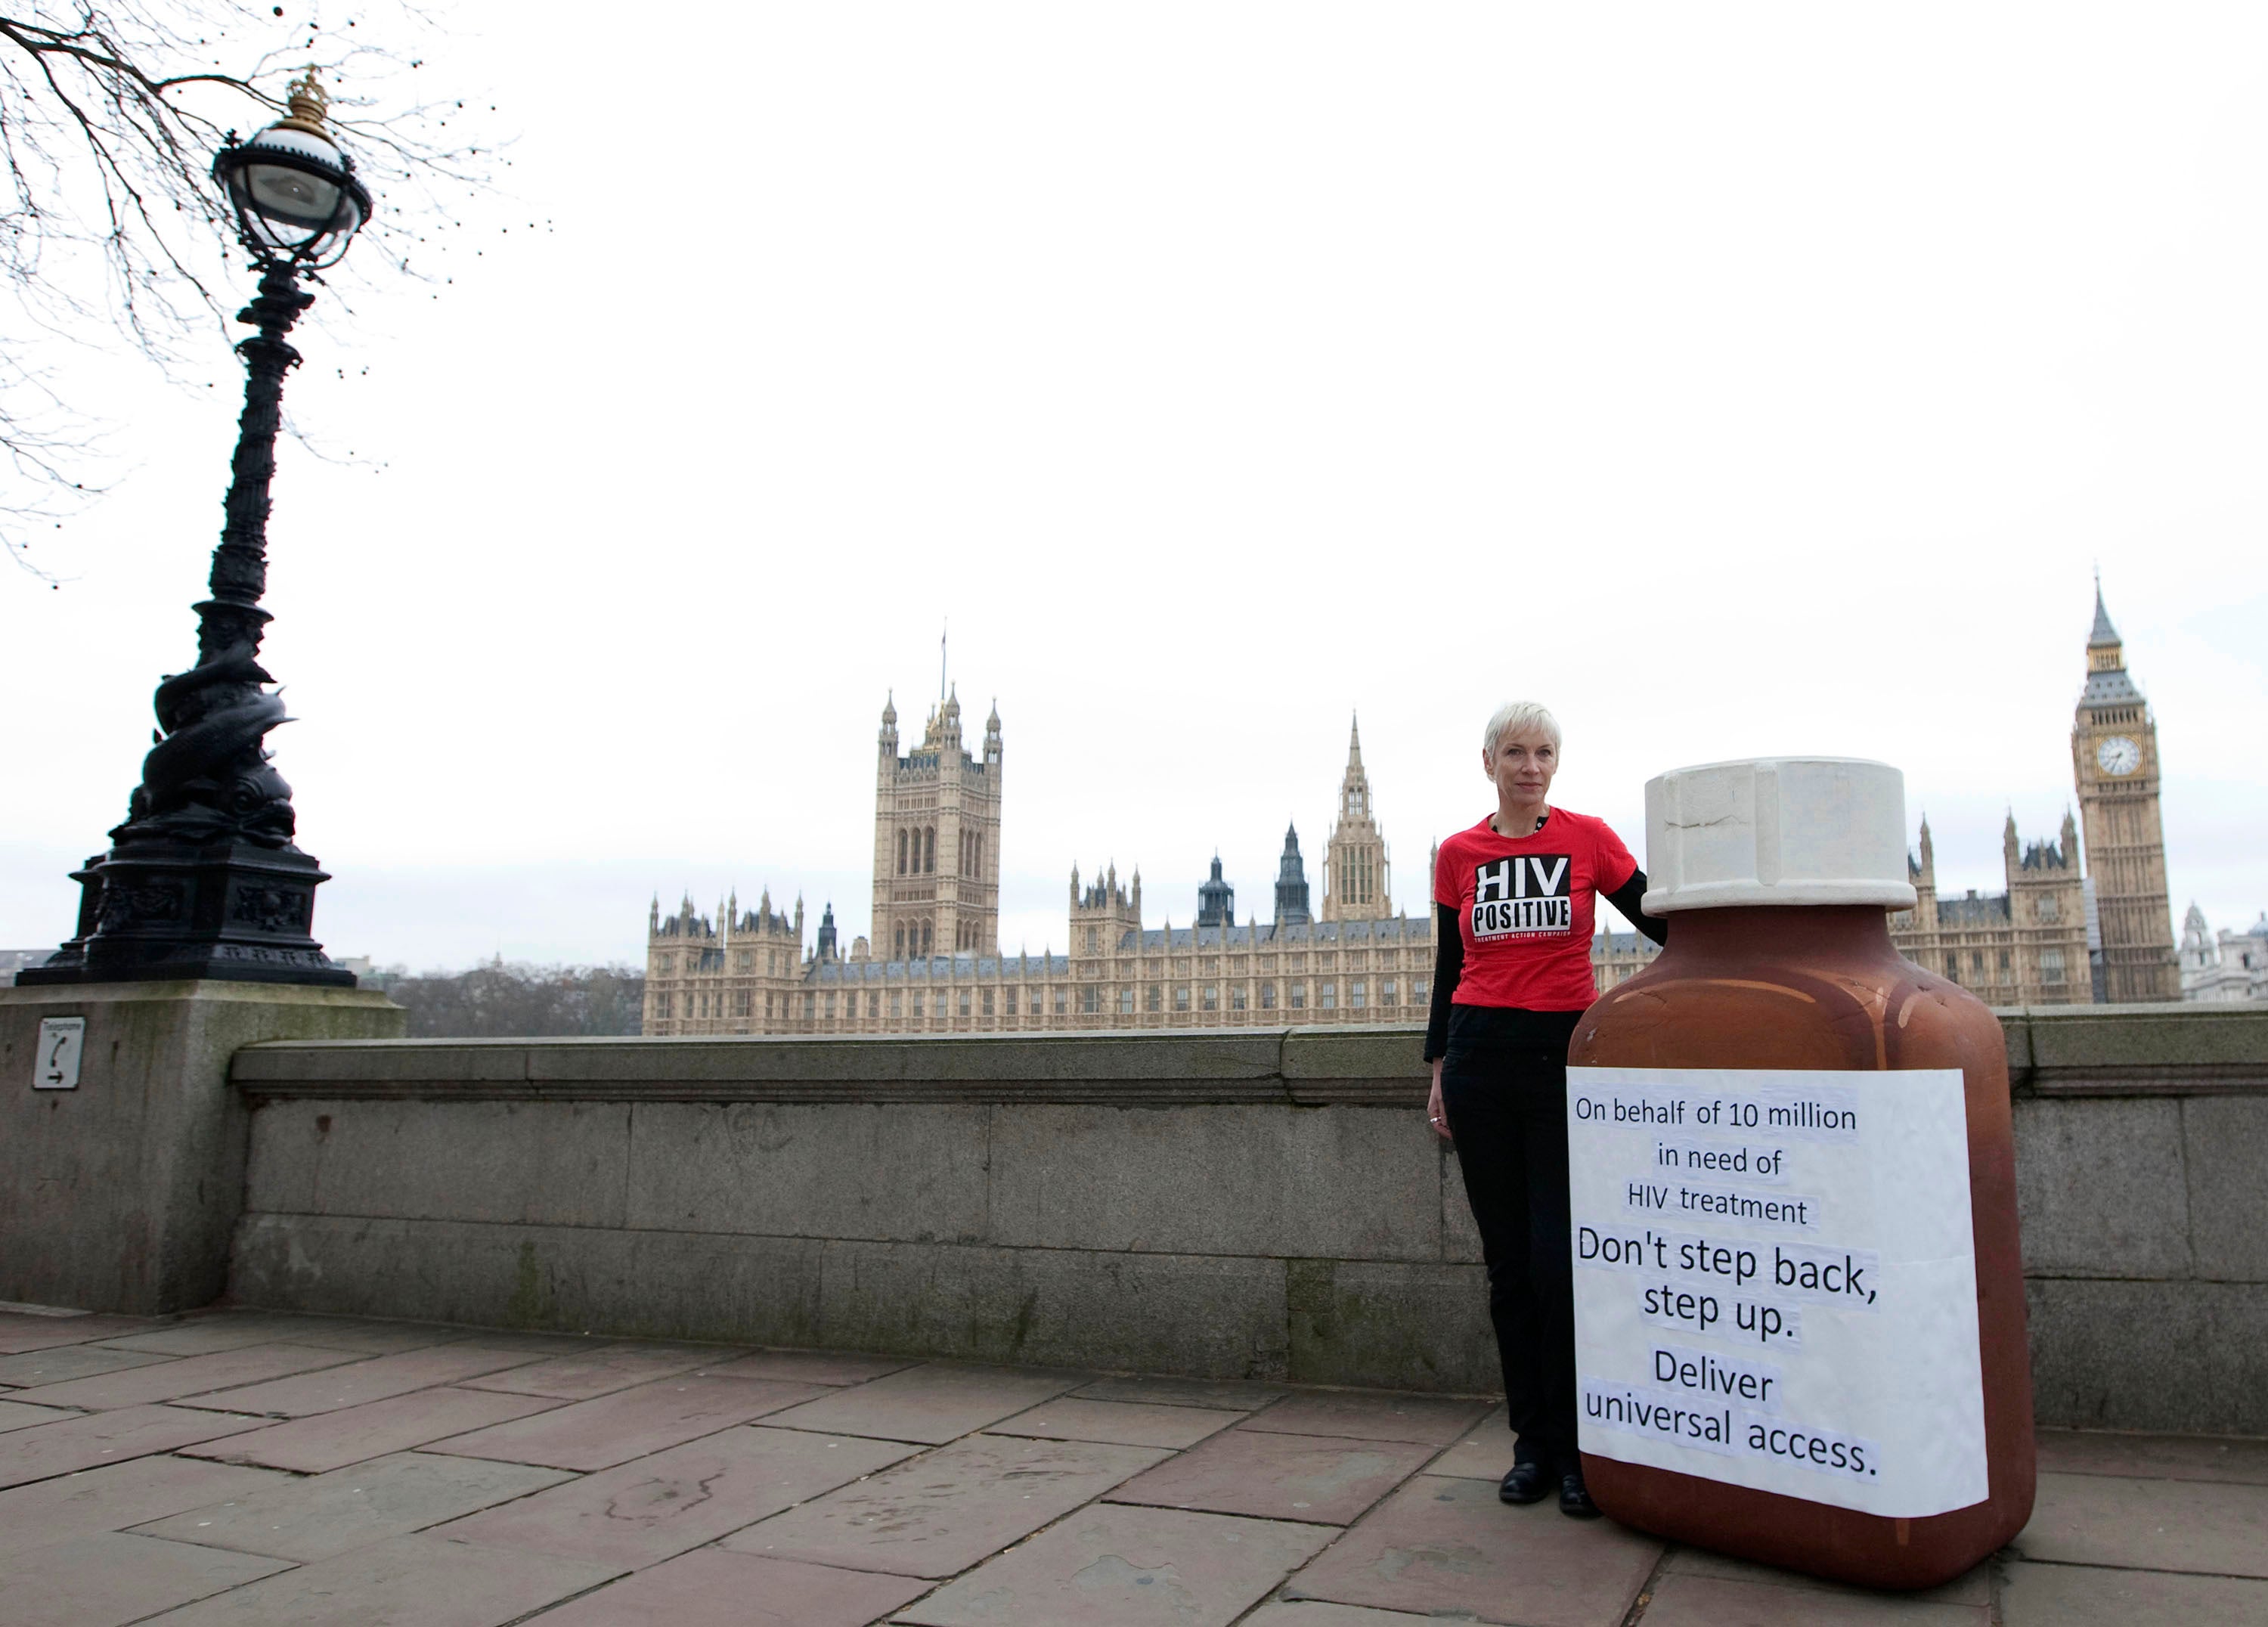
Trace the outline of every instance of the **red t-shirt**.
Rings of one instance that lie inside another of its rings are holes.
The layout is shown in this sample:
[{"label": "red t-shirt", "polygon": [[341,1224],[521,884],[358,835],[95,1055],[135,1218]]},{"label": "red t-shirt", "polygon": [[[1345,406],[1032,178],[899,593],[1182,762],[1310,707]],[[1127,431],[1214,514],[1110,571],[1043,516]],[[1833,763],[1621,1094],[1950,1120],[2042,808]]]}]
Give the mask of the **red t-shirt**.
[{"label": "red t-shirt", "polygon": [[1596,998],[1589,956],[1598,892],[1612,892],[1628,881],[1638,867],[1631,855],[1604,821],[1553,807],[1540,831],[1511,840],[1491,830],[1488,818],[1444,841],[1438,852],[1434,901],[1459,911],[1464,954],[1462,971],[1451,998],[1456,1004],[1542,1011],[1580,1011]]}]

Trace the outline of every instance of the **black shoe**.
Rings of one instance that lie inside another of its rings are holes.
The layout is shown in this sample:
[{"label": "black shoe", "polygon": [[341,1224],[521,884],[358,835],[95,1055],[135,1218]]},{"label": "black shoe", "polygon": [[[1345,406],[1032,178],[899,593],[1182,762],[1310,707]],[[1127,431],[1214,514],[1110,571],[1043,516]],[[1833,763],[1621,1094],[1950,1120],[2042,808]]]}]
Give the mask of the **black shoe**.
[{"label": "black shoe", "polygon": [[1531,1461],[1517,1461],[1500,1483],[1498,1498],[1505,1503],[1513,1505],[1529,1505],[1541,1501],[1550,1494],[1550,1469],[1547,1463]]},{"label": "black shoe", "polygon": [[1598,1518],[1602,1513],[1588,1493],[1580,1468],[1571,1468],[1561,1476],[1558,1499],[1559,1511],[1569,1517],[1586,1520]]}]

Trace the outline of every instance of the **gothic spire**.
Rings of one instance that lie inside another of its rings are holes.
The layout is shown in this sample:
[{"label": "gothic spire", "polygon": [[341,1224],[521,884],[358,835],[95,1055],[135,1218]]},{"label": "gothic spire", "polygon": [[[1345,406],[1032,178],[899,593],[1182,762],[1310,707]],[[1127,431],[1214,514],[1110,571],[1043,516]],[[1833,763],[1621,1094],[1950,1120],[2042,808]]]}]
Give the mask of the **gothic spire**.
[{"label": "gothic spire", "polygon": [[1278,926],[1306,924],[1312,920],[1309,889],[1294,824],[1287,827],[1276,889],[1275,922]]},{"label": "gothic spire", "polygon": [[2106,647],[2116,649],[2122,642],[2107,613],[2098,571],[2095,581],[2095,599],[2094,621],[2088,641],[2089,650]]}]

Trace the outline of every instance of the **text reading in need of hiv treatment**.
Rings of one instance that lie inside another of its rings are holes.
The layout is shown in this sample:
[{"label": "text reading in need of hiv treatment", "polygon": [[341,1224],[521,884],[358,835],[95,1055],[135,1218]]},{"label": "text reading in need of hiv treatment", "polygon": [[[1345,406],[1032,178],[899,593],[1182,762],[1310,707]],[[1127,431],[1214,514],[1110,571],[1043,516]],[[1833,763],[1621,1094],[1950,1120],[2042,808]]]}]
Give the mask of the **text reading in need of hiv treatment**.
[{"label": "text reading in need of hiv treatment", "polygon": [[1986,1487],[1963,1081],[1958,1070],[1850,1071],[1571,1068],[1568,1092],[1580,1440],[1584,1452],[1891,1517],[1924,1517],[1983,1500]]}]

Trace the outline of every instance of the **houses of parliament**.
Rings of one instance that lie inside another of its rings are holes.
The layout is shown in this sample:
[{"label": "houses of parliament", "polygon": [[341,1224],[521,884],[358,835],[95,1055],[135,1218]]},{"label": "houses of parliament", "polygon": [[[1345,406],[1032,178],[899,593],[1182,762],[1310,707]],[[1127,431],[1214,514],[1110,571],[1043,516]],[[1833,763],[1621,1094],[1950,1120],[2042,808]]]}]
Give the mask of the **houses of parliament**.
[{"label": "houses of parliament", "polygon": [[[1390,858],[1353,729],[1323,859],[1322,899],[1314,909],[1297,830],[1286,829],[1269,921],[1236,919],[1233,892],[1216,857],[1186,926],[1145,927],[1140,873],[1069,877],[1065,953],[1002,954],[998,946],[1004,747],[997,705],[971,750],[957,698],[949,689],[902,754],[895,703],[886,704],[877,740],[871,935],[842,946],[830,904],[808,944],[801,901],[787,914],[765,895],[752,910],[729,897],[711,917],[685,900],[672,916],[650,908],[644,1033],[659,1035],[1040,1032],[1421,1021],[1428,1007],[1434,951],[1429,875],[1415,913],[1392,901]],[[1900,952],[1999,1005],[2180,998],[2165,872],[2154,720],[2131,678],[2099,592],[2071,743],[2080,810],[2051,842],[2022,842],[2011,815],[2004,831],[2005,893],[1941,896],[1926,818],[1909,865],[1918,902],[1890,920]],[[1594,979],[1602,990],[1637,973],[1655,952],[1636,931],[1600,932],[1591,945]]]}]

